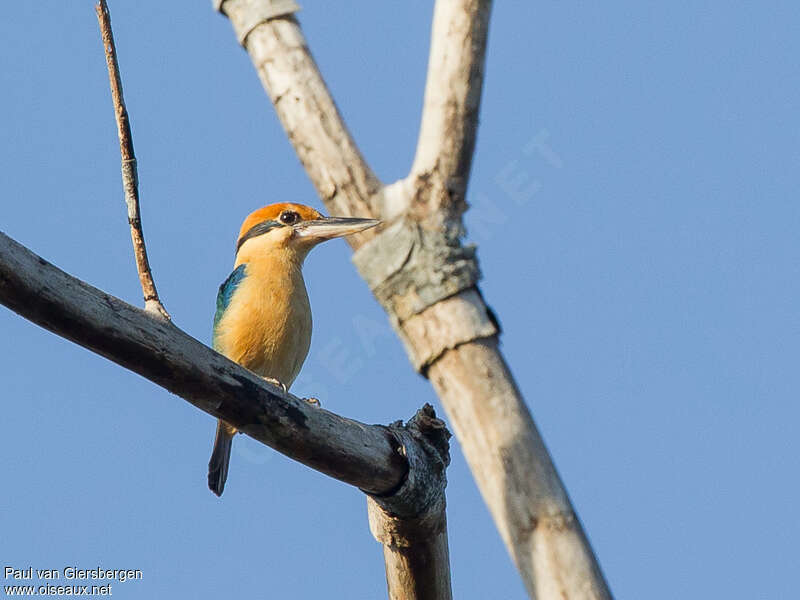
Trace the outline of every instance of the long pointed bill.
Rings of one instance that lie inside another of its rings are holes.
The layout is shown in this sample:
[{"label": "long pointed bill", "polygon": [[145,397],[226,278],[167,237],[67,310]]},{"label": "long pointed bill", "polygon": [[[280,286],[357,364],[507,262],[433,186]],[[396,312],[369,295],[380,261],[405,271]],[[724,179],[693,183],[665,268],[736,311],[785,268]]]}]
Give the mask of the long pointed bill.
[{"label": "long pointed bill", "polygon": [[298,237],[319,242],[339,237],[355,234],[380,224],[380,220],[360,218],[328,217],[319,219],[302,222],[294,226],[295,232]]}]

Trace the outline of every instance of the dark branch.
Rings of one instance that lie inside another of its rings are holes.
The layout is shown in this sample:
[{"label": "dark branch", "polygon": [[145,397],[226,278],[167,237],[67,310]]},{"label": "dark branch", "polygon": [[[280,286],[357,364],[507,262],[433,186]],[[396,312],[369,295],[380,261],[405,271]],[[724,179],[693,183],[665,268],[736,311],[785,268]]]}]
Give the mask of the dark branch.
[{"label": "dark branch", "polygon": [[384,495],[398,490],[407,479],[408,463],[398,450],[399,438],[386,427],[361,423],[333,414],[270,386],[259,377],[217,353],[166,321],[103,292],[65,273],[0,232],[0,302],[34,323],[87,348],[173,392],[214,417],[222,418],[253,438],[310,467],[373,494]]}]

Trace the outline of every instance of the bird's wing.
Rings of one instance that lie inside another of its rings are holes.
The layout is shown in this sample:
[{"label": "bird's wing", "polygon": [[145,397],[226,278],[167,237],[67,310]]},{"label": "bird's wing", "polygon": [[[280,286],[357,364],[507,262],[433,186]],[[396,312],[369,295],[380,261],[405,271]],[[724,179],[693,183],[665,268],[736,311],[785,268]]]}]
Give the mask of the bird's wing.
[{"label": "bird's wing", "polygon": [[216,350],[217,327],[225,311],[229,305],[236,289],[246,275],[246,265],[242,264],[237,267],[219,287],[216,303],[216,309],[213,326],[212,345]]}]

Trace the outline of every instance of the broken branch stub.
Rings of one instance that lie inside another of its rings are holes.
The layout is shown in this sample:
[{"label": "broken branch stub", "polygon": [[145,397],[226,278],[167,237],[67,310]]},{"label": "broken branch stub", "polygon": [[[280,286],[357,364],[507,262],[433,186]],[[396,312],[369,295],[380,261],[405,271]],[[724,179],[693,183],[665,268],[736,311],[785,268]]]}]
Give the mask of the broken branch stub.
[{"label": "broken branch stub", "polygon": [[409,464],[407,475],[400,487],[388,496],[368,495],[368,512],[370,529],[374,537],[383,544],[389,600],[446,600],[452,597],[451,589],[447,532],[445,491],[446,483],[446,469],[450,461],[449,450],[450,433],[428,403],[404,426],[397,422],[389,426]]}]

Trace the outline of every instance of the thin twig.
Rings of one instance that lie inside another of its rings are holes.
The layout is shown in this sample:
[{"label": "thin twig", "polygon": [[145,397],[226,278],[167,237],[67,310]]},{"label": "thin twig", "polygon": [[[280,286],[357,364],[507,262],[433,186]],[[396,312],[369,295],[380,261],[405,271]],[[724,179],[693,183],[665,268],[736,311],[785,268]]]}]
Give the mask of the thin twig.
[{"label": "thin twig", "polygon": [[114,107],[120,145],[123,185],[128,214],[135,260],[145,303],[145,310],[158,314],[163,318],[171,319],[159,298],[149,264],[140,217],[137,167],[128,115],[123,96],[122,85],[111,24],[110,14],[105,0],[100,0],[95,7],[100,28],[108,70],[112,99]]}]

